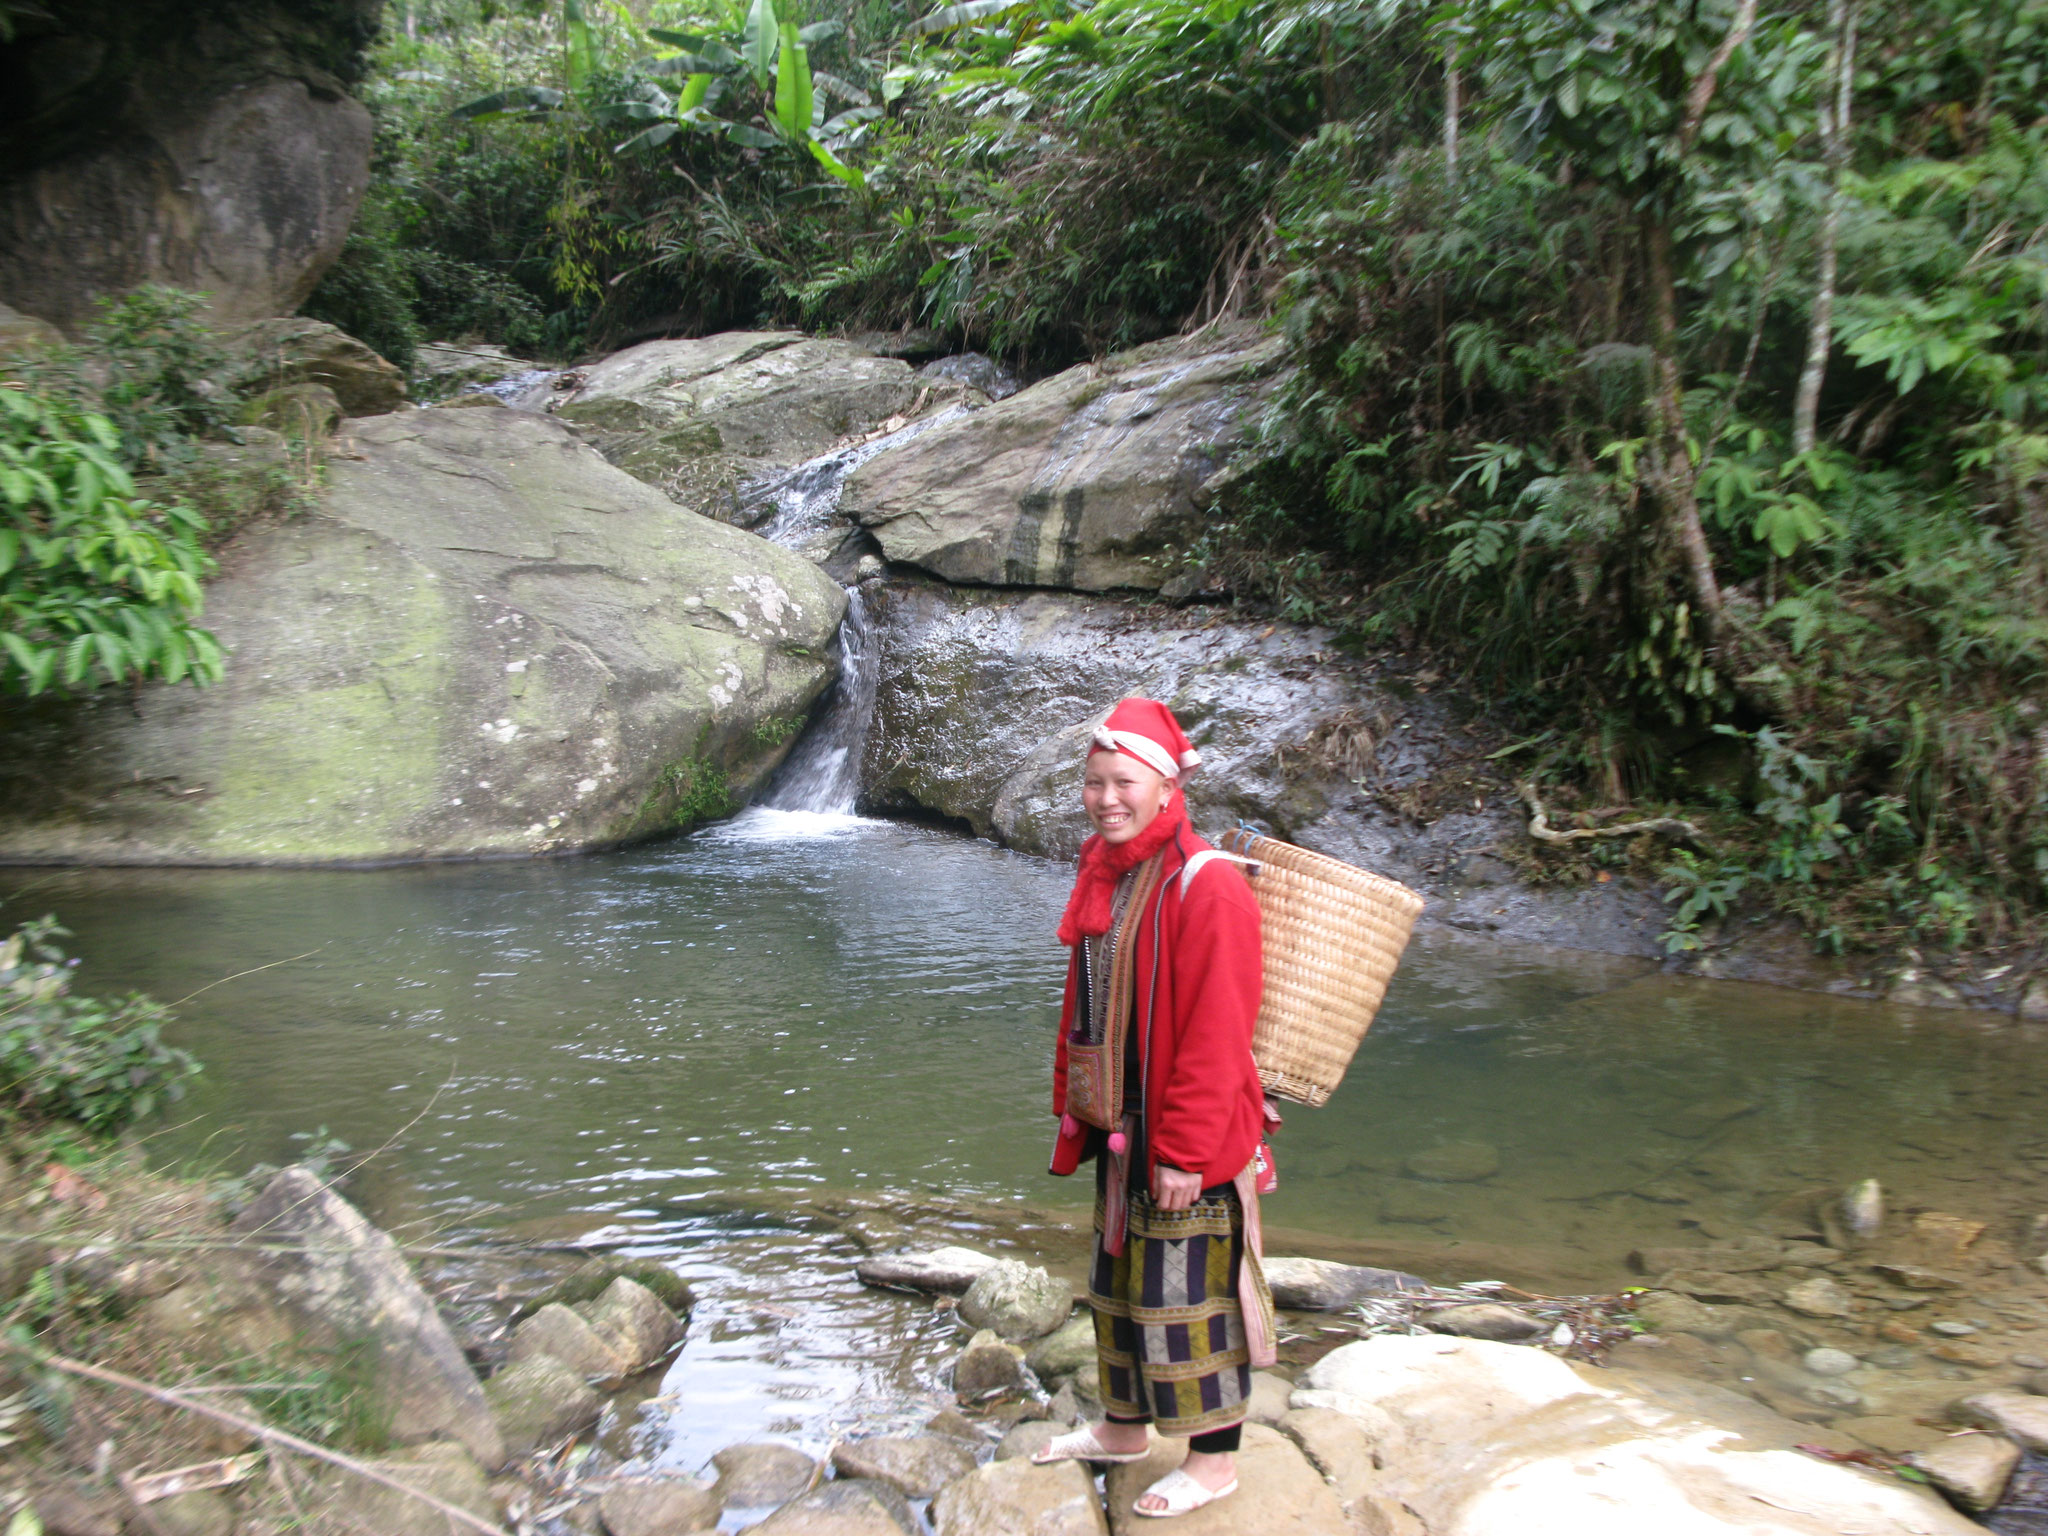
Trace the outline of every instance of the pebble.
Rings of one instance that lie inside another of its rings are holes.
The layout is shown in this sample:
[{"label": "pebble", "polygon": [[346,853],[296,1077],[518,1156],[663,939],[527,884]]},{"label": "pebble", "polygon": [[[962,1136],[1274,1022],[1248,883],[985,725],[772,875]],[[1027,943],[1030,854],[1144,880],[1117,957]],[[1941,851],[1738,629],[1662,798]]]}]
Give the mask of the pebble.
[{"label": "pebble", "polygon": [[1844,1317],[1850,1314],[1852,1299],[1850,1295],[1838,1282],[1823,1277],[1802,1282],[1790,1288],[1783,1297],[1784,1304],[1793,1311],[1812,1317]]},{"label": "pebble", "polygon": [[2015,1367],[2032,1370],[2048,1369],[2048,1357],[2027,1353],[2016,1353],[2010,1357],[2010,1363]]},{"label": "pebble", "polygon": [[1910,1367],[1917,1358],[1912,1351],[1894,1344],[1871,1351],[1865,1358],[1865,1363],[1885,1370],[1898,1370]]},{"label": "pebble", "polygon": [[1825,1377],[1836,1377],[1845,1375],[1858,1368],[1861,1362],[1854,1355],[1839,1349],[1821,1347],[1808,1350],[1801,1360],[1805,1368],[1814,1375]]},{"label": "pebble", "polygon": [[1976,1326],[1968,1322],[1944,1319],[1935,1321],[1929,1325],[1930,1331],[1949,1337],[1964,1337],[1980,1331]]},{"label": "pebble", "polygon": [[1864,1402],[1863,1396],[1852,1388],[1833,1382],[1822,1382],[1808,1389],[1805,1394],[1810,1401],[1829,1407],[1847,1409],[1861,1407]]}]

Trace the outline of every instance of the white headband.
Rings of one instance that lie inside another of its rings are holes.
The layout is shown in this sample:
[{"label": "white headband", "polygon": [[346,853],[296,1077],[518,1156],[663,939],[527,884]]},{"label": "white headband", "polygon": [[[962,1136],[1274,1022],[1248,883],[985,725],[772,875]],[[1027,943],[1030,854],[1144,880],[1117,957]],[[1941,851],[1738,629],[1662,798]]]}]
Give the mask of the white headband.
[{"label": "white headband", "polygon": [[1201,762],[1200,753],[1191,746],[1178,764],[1166,748],[1149,737],[1130,731],[1113,731],[1104,726],[1097,726],[1092,733],[1092,744],[1098,748],[1111,751],[1124,750],[1166,778],[1176,778],[1185,770],[1191,770]]}]

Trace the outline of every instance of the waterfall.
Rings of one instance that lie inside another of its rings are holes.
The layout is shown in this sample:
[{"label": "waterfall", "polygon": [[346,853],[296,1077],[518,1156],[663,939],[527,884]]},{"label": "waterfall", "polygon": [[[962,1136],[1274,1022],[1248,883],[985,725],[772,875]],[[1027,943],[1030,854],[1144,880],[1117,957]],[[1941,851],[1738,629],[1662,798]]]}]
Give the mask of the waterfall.
[{"label": "waterfall", "polygon": [[[861,762],[878,686],[880,658],[868,604],[857,582],[847,588],[849,607],[839,633],[840,675],[822,711],[788,757],[760,802],[765,808],[843,816],[852,814],[859,794]],[[834,524],[846,478],[869,459],[961,413],[957,405],[892,432],[821,455],[751,489],[755,523],[762,535],[783,546],[818,555],[811,546]]]}]

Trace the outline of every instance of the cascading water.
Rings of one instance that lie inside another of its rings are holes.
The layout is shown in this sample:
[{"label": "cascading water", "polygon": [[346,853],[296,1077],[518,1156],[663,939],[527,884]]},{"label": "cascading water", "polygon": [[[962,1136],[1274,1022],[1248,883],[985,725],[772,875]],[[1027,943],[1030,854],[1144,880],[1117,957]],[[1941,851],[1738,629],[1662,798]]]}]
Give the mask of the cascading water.
[{"label": "cascading water", "polygon": [[[761,802],[768,809],[845,816],[853,812],[859,792],[862,754],[877,692],[880,662],[866,600],[857,582],[847,588],[850,606],[840,631],[841,666],[839,677],[821,714],[793,750]],[[810,460],[754,490],[754,505],[763,509],[758,530],[776,543],[817,556],[821,552],[811,547],[833,524],[846,478],[862,463],[960,413],[957,407],[910,424],[899,430]]]}]

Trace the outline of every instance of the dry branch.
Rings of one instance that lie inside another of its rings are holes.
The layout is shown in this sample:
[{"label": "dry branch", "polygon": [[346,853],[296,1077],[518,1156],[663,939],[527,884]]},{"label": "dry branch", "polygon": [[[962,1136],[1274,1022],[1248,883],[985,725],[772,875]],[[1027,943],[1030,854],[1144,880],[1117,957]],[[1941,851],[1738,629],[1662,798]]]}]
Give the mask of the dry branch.
[{"label": "dry branch", "polygon": [[1684,839],[1704,847],[1708,844],[1705,836],[1692,822],[1677,818],[1659,817],[1613,826],[1559,831],[1551,827],[1532,783],[1525,783],[1520,788],[1520,795],[1532,813],[1526,831],[1534,841],[1555,845],[1602,838],[1626,837],[1649,833],[1660,834]]},{"label": "dry branch", "polygon": [[10,1340],[0,1339],[0,1347],[49,1369],[135,1393],[168,1406],[222,1423],[264,1442],[331,1465],[419,1501],[484,1536],[510,1536],[501,1527],[439,1497],[408,1484],[350,1456],[242,1416],[107,1368],[30,1348]]}]

